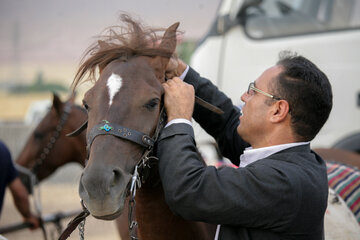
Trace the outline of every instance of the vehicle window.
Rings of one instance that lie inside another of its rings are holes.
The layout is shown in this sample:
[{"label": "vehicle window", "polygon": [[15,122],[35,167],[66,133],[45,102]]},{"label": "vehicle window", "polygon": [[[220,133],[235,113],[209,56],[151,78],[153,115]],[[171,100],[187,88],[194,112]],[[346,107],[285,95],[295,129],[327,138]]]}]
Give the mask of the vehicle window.
[{"label": "vehicle window", "polygon": [[323,32],[327,31],[342,30],[360,27],[360,0],[265,0],[260,4],[246,9],[245,24],[245,31],[250,37],[259,39],[304,34]]}]

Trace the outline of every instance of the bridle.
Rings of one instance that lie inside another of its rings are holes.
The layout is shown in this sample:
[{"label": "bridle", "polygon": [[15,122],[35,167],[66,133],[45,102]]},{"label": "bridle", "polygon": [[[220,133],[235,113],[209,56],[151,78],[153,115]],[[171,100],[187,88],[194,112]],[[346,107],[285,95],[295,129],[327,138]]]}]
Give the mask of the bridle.
[{"label": "bridle", "polygon": [[137,223],[134,216],[134,212],[136,204],[135,197],[137,188],[141,188],[141,186],[146,180],[146,176],[140,173],[146,172],[145,168],[151,168],[150,160],[158,160],[158,158],[154,156],[154,145],[156,142],[161,131],[164,127],[166,123],[166,114],[163,106],[162,105],[160,112],[159,120],[156,127],[153,137],[151,137],[144,133],[103,120],[105,123],[98,124],[91,129],[88,135],[87,142],[87,149],[89,153],[91,145],[95,138],[100,135],[111,135],[123,139],[130,141],[139,145],[145,149],[140,159],[135,166],[135,168],[131,179],[131,183],[128,188],[129,197],[129,212],[128,216],[130,236],[132,240],[136,240],[138,238],[135,236],[136,232]]},{"label": "bridle", "polygon": [[[146,182],[147,178],[145,174],[140,173],[147,173],[147,169],[151,168],[151,160],[155,160],[157,162],[158,158],[154,156],[154,146],[162,129],[164,128],[167,119],[165,109],[162,105],[160,112],[159,120],[156,127],[156,128],[152,138],[146,134],[130,128],[126,127],[104,120],[99,124],[95,125],[89,132],[87,139],[87,155],[89,156],[92,143],[97,136],[104,135],[111,135],[137,144],[144,148],[144,151],[140,159],[135,166],[130,183],[127,190],[129,197],[129,212],[128,216],[130,236],[132,240],[137,240],[136,231],[137,223],[134,216],[134,212],[136,204],[135,198],[137,189],[141,188],[142,184]],[[84,226],[86,217],[90,214],[82,200],[81,201],[83,211],[69,223],[67,228],[60,237],[59,240],[66,239],[79,224],[80,236],[83,239]],[[80,128],[69,134],[66,136],[75,136],[81,133],[87,126],[87,120]]]},{"label": "bridle", "polygon": [[35,162],[34,166],[31,168],[31,172],[35,174],[36,177],[40,167],[42,165],[52,149],[58,139],[71,111],[73,104],[70,102],[66,102],[63,113],[61,114],[60,119],[48,143],[43,148]]}]

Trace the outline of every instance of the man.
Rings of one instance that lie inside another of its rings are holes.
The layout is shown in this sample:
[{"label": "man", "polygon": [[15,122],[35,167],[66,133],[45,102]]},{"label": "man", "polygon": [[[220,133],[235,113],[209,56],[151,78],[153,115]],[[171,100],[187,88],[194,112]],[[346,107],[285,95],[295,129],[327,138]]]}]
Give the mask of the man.
[{"label": "man", "polygon": [[[306,58],[283,52],[278,64],[264,71],[256,81],[250,84],[248,90],[240,97],[244,104],[241,114],[236,106],[209,81],[201,77],[193,70],[180,61],[176,71],[186,75],[184,81],[176,77],[163,84],[165,92],[165,105],[168,117],[168,123],[158,139],[157,153],[160,160],[159,169],[168,205],[173,211],[186,219],[219,224],[215,239],[257,239],[261,240],[282,239],[324,239],[323,220],[327,204],[328,190],[326,168],[324,161],[310,149],[310,142],[316,135],[326,121],[332,108],[332,95],[331,86],[325,74]],[[225,167],[218,169],[204,164],[197,153],[191,121],[192,116],[206,131],[216,139],[223,155],[240,168]],[[225,114],[218,115],[194,104],[194,93],[201,98],[221,108]]]},{"label": "man", "polygon": [[4,143],[0,141],[0,216],[6,187],[8,186],[13,197],[14,202],[17,209],[24,219],[24,222],[30,223],[33,229],[38,228],[40,224],[39,218],[32,214],[30,210],[30,206],[28,197],[28,193],[17,174],[17,172],[13,164],[10,153],[8,149]]}]

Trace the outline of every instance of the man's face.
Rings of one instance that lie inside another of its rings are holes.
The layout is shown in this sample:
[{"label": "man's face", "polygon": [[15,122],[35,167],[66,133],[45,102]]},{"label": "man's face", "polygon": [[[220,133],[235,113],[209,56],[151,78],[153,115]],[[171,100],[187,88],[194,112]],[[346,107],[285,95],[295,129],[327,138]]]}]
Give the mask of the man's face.
[{"label": "man's face", "polygon": [[[271,106],[265,103],[272,99],[270,97],[256,91],[252,91],[252,93],[245,92],[241,97],[241,100],[245,103],[242,109],[242,116],[240,116],[240,123],[237,129],[238,134],[246,141],[254,147],[254,143],[255,143],[265,137],[269,131],[271,126],[268,119],[269,115],[268,112]],[[269,94],[273,94],[268,87],[275,79],[282,70],[281,66],[273,66],[263,72],[261,76],[255,81],[255,87],[260,90]]]}]

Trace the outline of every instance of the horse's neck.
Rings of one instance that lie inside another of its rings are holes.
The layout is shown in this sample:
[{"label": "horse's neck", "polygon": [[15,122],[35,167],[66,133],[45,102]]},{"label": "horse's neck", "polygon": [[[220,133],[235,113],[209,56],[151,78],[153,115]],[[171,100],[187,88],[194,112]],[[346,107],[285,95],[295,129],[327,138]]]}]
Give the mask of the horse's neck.
[{"label": "horse's neck", "polygon": [[155,239],[159,240],[164,239],[214,239],[214,228],[210,227],[210,230],[207,225],[203,223],[187,221],[178,216],[174,215],[166,204],[164,196],[164,192],[160,183],[154,187],[147,187],[139,189],[136,196],[136,218],[138,222],[138,230],[139,238],[149,240]]}]

